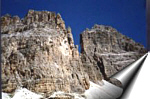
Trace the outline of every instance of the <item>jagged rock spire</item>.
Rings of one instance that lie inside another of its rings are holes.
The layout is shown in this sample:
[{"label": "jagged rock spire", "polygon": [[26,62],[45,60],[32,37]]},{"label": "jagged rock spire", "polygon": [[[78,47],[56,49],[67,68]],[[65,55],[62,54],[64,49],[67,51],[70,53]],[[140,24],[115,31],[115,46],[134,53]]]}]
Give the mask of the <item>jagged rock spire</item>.
[{"label": "jagged rock spire", "polygon": [[[60,14],[58,12],[57,16],[54,12],[46,11],[39,11],[29,10],[25,17],[21,20],[18,16],[11,17],[10,15],[6,15],[1,17],[1,32],[4,33],[20,32],[21,32],[21,30],[23,31],[27,29],[36,28],[38,28],[34,26],[42,27],[45,27],[46,26],[53,29],[57,28],[58,29],[62,30],[66,30],[65,25],[65,23],[62,18]],[[38,25],[33,25],[36,24]],[[16,28],[11,28],[14,27]]]}]

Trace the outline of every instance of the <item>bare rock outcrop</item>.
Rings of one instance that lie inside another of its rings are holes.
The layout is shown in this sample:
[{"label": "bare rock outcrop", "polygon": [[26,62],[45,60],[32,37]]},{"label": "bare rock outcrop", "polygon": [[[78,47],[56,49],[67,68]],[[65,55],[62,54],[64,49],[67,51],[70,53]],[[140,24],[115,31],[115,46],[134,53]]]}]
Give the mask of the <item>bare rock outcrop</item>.
[{"label": "bare rock outcrop", "polygon": [[6,34],[10,33],[8,34],[19,32],[21,32],[35,28],[43,28],[48,27],[52,29],[57,29],[58,31],[61,30],[65,30],[66,28],[65,29],[65,24],[61,17],[61,16],[58,12],[58,14],[53,13],[55,12],[43,11],[39,11],[29,10],[29,11],[25,17],[21,19],[17,16],[13,16],[12,18],[12,16],[8,14],[4,16],[1,17],[1,32]]},{"label": "bare rock outcrop", "polygon": [[30,10],[26,16],[21,21],[19,17],[12,17],[8,15],[1,17],[1,23],[2,21],[1,30],[1,34],[2,55],[1,53],[2,60],[1,64],[2,68],[2,92],[14,92],[17,87],[23,87],[34,92],[44,93],[48,93],[49,95],[54,92],[58,91],[71,92],[76,92],[81,93],[85,91],[85,89],[89,89],[89,82],[88,75],[84,72],[82,62],[79,55],[78,49],[74,46],[73,39],[71,31],[71,28],[66,29],[65,24],[60,15],[61,14],[56,14],[52,12],[44,11],[38,11]]},{"label": "bare rock outcrop", "polygon": [[72,36],[72,32],[70,27],[66,28],[65,23],[62,18],[60,14],[55,14],[54,12],[44,11],[38,11],[30,10],[25,17],[21,19],[17,16],[13,16],[7,15],[1,17],[1,43],[2,51],[1,56],[2,78],[2,91],[7,93],[11,93],[15,91],[19,87],[27,88],[28,90],[39,93],[44,93],[44,97],[48,97],[55,92],[64,92],[60,94],[55,98],[61,98],[65,95],[70,98],[71,97],[76,97],[67,93],[82,93],[90,87],[90,81],[95,83],[101,85],[103,79],[115,83],[119,83],[109,79],[111,76],[123,68],[136,60],[146,52],[143,46],[129,38],[121,34],[113,28],[108,26],[96,25],[91,29],[85,30],[80,36],[81,49],[81,53],[79,56],[78,46],[74,45],[74,41]]},{"label": "bare rock outcrop", "polygon": [[106,80],[110,80],[109,77],[110,77],[117,72],[126,66],[134,62],[146,52],[145,48],[140,44],[125,36],[120,33],[115,29],[109,26],[97,25],[93,25],[95,26],[91,28],[93,29],[86,29],[81,35],[80,33],[81,52],[81,56],[82,62],[85,68],[85,71],[89,74],[90,80],[91,80],[96,83],[98,83],[97,81],[102,79],[102,78]]}]

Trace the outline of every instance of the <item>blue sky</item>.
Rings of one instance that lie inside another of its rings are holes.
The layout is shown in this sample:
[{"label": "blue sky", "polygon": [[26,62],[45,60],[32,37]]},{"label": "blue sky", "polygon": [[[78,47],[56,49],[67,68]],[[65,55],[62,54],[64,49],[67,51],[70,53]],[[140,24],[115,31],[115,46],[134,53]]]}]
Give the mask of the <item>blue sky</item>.
[{"label": "blue sky", "polygon": [[11,14],[12,15],[17,15],[21,18],[25,16],[29,9],[53,11],[57,13],[60,13],[67,26],[71,26],[73,34],[75,43],[77,45],[79,45],[79,34],[87,28],[91,28],[94,24],[98,24],[107,25],[111,26],[115,28],[120,32],[125,35],[146,46],[146,7],[145,1],[147,0],[2,0],[1,2],[2,6],[1,7],[2,11],[1,14],[3,15],[7,13]]}]

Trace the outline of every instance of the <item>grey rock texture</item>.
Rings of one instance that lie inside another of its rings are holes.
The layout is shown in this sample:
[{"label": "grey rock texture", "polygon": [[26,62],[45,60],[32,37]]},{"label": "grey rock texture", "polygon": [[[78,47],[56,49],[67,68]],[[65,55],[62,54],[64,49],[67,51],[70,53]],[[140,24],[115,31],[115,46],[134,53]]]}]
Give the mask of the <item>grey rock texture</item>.
[{"label": "grey rock texture", "polygon": [[[108,78],[123,68],[136,60],[146,52],[143,46],[129,38],[119,33],[118,31],[111,27],[99,25],[95,25],[92,29],[88,29],[83,32],[80,39],[81,45],[81,55],[79,55],[78,46],[74,45],[74,41],[72,36],[71,27],[66,28],[65,23],[62,18],[60,14],[55,14],[54,12],[44,11],[39,11],[29,10],[26,16],[22,20],[17,16],[12,17],[8,14],[1,17],[1,43],[2,51],[1,55],[2,77],[2,91],[7,93],[11,93],[15,91],[19,87],[27,88],[28,90],[39,93],[44,93],[44,97],[48,97],[54,93],[61,91],[65,93],[81,93],[85,92],[90,86],[90,81],[95,83],[101,85],[103,79],[109,81],[118,85],[119,83],[116,81]],[[69,98],[69,94],[65,95]],[[60,99],[57,96],[56,99]]]},{"label": "grey rock texture", "polygon": [[81,35],[80,33],[81,52],[81,56],[82,62],[85,68],[85,72],[86,72],[89,74],[90,80],[96,83],[98,83],[97,81],[102,79],[102,78],[106,80],[110,80],[109,77],[110,77],[117,72],[126,66],[132,63],[143,55],[146,51],[144,47],[138,43],[137,43],[131,39],[120,33],[115,29],[109,26],[97,25],[95,25],[91,28],[93,29],[86,29]]},{"label": "grey rock texture", "polygon": [[12,17],[8,15],[1,17],[2,25],[1,27],[2,31],[1,39],[2,51],[2,60],[1,64],[2,68],[2,91],[10,93],[10,92],[14,92],[17,87],[24,87],[34,92],[46,93],[50,94],[56,91],[73,92],[83,93],[82,92],[86,91],[84,90],[89,88],[89,82],[88,75],[84,72],[82,63],[79,54],[78,49],[74,46],[73,39],[71,31],[71,28],[66,29],[65,24],[60,15],[61,14],[56,14],[52,12],[44,11],[38,11],[30,10],[24,19],[20,20],[19,17]]},{"label": "grey rock texture", "polygon": [[21,32],[35,28],[43,28],[48,27],[52,29],[57,29],[58,31],[61,30],[65,30],[66,28],[65,29],[65,24],[61,17],[59,13],[57,14],[53,13],[55,12],[43,11],[39,11],[29,10],[26,16],[22,19],[21,20],[18,16],[14,16],[12,17],[8,14],[4,16],[1,17],[1,32],[6,34],[11,33]]}]

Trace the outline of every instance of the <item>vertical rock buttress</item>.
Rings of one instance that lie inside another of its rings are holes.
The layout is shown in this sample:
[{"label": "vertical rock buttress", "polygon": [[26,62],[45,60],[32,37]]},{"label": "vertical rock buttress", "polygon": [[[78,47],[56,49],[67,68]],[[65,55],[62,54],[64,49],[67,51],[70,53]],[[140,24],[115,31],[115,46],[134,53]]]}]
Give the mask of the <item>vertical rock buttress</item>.
[{"label": "vertical rock buttress", "polygon": [[58,91],[83,93],[87,89],[89,88],[89,83],[88,74],[84,72],[83,66],[79,54],[78,49],[74,45],[71,28],[66,29],[65,24],[60,15],[53,12],[45,11],[38,11],[30,10],[25,17],[21,19],[17,16],[11,17],[10,15],[6,15],[1,17],[1,35],[2,55],[1,53],[2,59],[1,65],[2,67],[2,91],[10,93],[17,89],[17,87],[23,87],[35,92],[44,93],[52,93]]}]

